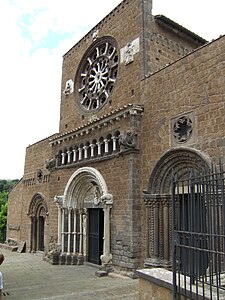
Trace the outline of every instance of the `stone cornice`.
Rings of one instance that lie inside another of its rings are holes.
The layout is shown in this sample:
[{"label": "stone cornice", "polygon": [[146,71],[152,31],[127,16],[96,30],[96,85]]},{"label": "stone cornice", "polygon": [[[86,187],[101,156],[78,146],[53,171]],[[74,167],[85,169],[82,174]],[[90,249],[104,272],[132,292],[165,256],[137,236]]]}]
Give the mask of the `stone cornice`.
[{"label": "stone cornice", "polygon": [[139,105],[131,104],[129,104],[114,110],[100,117],[96,117],[88,123],[78,127],[73,130],[60,134],[57,135],[53,137],[49,140],[50,145],[55,146],[53,145],[59,144],[64,141],[65,141],[76,138],[80,136],[83,136],[95,130],[97,130],[101,128],[120,121],[120,119],[125,118],[129,115],[139,115],[144,111],[143,106]]}]

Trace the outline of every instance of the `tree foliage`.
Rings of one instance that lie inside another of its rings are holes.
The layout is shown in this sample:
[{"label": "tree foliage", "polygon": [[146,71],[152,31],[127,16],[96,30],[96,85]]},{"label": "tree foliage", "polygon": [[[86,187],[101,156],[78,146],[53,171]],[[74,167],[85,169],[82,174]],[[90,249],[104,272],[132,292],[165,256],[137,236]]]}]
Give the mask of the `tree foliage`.
[{"label": "tree foliage", "polygon": [[6,191],[4,192],[9,192],[13,187],[19,180],[17,179],[10,180],[0,179],[0,193]]}]

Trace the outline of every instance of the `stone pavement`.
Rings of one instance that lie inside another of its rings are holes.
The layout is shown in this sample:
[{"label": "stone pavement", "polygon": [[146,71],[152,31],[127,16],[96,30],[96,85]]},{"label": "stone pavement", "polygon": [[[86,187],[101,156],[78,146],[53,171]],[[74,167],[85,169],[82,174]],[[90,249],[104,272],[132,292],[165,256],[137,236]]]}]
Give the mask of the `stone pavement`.
[{"label": "stone pavement", "polygon": [[72,300],[76,299],[83,300],[99,300],[103,299],[110,300],[118,299],[125,300],[133,300],[137,299],[137,290],[138,280],[118,275],[113,274],[106,277],[100,277],[95,276],[96,268],[89,265],[78,266],[52,265],[42,260],[42,254],[35,254],[12,252],[1,248],[0,250],[5,256],[5,262],[0,266],[0,270],[3,274],[4,293],[3,300],[14,300],[53,299]]}]

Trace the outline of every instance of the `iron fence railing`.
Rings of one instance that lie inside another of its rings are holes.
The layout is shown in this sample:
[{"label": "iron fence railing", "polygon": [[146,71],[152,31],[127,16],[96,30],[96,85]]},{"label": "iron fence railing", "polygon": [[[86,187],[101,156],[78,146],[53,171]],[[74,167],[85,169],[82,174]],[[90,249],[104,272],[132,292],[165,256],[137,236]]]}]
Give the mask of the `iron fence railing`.
[{"label": "iron fence railing", "polygon": [[174,299],[225,299],[225,187],[225,173],[221,168],[220,172],[202,175],[191,172],[180,178],[173,177],[172,191],[173,211],[172,209],[173,228],[172,232],[173,238],[173,288]]}]

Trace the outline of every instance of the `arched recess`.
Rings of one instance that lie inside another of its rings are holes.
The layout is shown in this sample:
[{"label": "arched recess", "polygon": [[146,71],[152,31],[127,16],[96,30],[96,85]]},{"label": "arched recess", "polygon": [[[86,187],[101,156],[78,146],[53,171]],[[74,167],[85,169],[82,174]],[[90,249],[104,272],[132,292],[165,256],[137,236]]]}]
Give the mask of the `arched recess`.
[{"label": "arched recess", "polygon": [[197,150],[189,148],[183,147],[169,150],[162,156],[156,164],[150,176],[147,189],[144,193],[144,201],[148,208],[148,257],[146,260],[146,265],[153,266],[161,266],[166,267],[171,265],[171,251],[172,229],[172,204],[171,185],[172,175],[176,176],[177,179],[189,176],[191,172],[204,174],[209,172],[211,164],[209,157]]},{"label": "arched recess", "polygon": [[46,201],[44,200],[44,196],[40,193],[36,193],[33,197],[30,203],[28,213],[29,218],[30,216],[31,226],[30,248],[30,251],[34,252],[37,251],[44,251],[45,247],[45,243],[46,221],[46,217],[49,215]]},{"label": "arched recess", "polygon": [[[107,264],[111,261],[112,257],[110,253],[110,208],[112,207],[113,201],[112,195],[108,193],[108,189],[105,180],[99,171],[91,167],[83,167],[74,172],[68,181],[62,196],[55,196],[55,201],[58,206],[58,243],[61,244],[62,252],[78,256],[79,264],[86,260],[100,265],[100,258],[102,264]],[[91,236],[94,236],[95,234],[99,240],[93,241],[93,246],[92,243]],[[96,232],[92,235],[91,230],[96,225]],[[97,225],[95,222],[97,218]]]},{"label": "arched recess", "polygon": [[210,159],[199,151],[194,149],[188,148],[178,148],[167,151],[160,159],[156,164],[151,175],[149,179],[148,188],[148,193],[153,194],[157,194],[170,193],[172,173],[178,178],[187,176],[190,172],[190,171],[198,173],[205,173],[209,172],[211,164]]}]

